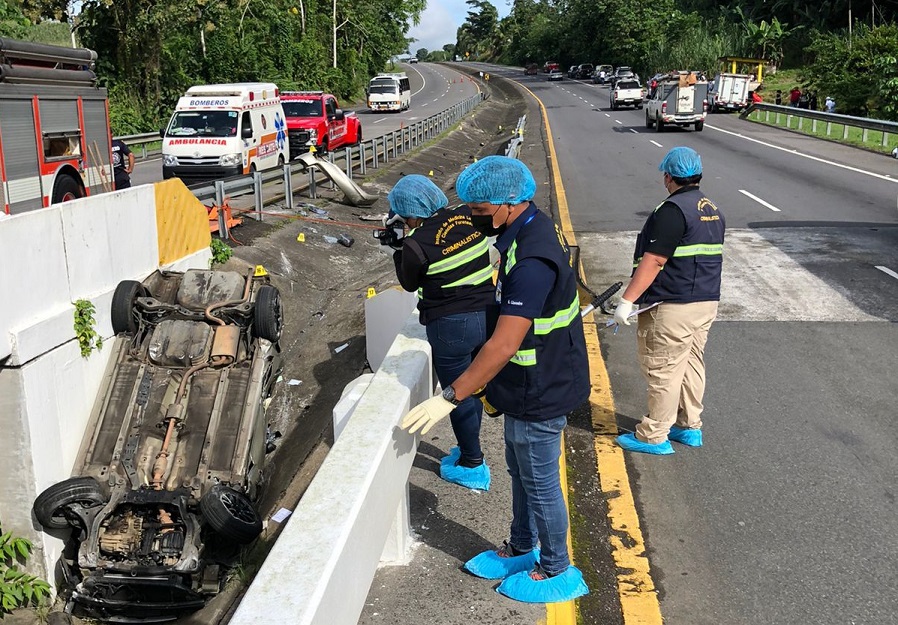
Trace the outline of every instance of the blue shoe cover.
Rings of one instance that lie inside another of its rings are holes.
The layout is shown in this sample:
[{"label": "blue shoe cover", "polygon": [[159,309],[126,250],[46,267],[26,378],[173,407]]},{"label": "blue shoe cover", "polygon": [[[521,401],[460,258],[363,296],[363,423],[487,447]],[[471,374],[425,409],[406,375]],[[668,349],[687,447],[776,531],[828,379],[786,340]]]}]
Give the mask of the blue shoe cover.
[{"label": "blue shoe cover", "polygon": [[491,483],[491,477],[489,468],[486,462],[477,467],[470,468],[454,464],[460,457],[460,452],[458,447],[453,447],[448,456],[441,459],[440,476],[446,481],[460,485],[470,489],[488,491]]},{"label": "blue shoe cover", "polygon": [[672,426],[668,436],[669,439],[680,443],[690,447],[702,447],[703,441],[701,429],[695,429],[683,428],[676,426]]},{"label": "blue shoe cover", "polygon": [[656,455],[666,455],[673,454],[674,451],[668,439],[662,443],[654,444],[645,443],[637,439],[634,433],[627,433],[618,436],[615,440],[619,446],[628,451],[639,452]]},{"label": "blue shoe cover", "polygon": [[569,566],[562,574],[539,581],[531,579],[529,570],[515,574],[505,579],[497,588],[497,592],[515,600],[528,603],[553,603],[569,601],[587,594],[589,590],[583,578],[581,571],[574,566]]},{"label": "blue shoe cover", "polygon": [[484,551],[471,559],[464,564],[464,568],[474,575],[486,579],[503,579],[522,572],[529,573],[538,561],[539,549],[535,549],[520,556],[500,557],[495,550]]}]

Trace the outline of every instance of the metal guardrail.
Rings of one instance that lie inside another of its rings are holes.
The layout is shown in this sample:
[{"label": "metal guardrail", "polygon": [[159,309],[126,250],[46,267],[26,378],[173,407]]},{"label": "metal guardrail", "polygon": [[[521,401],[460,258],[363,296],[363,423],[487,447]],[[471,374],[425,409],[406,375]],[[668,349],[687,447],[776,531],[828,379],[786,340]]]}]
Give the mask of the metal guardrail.
[{"label": "metal guardrail", "polygon": [[520,152],[523,142],[523,134],[526,121],[526,114],[525,116],[520,117],[514,132],[513,138],[509,143],[506,149],[505,155],[515,159],[519,158]]},{"label": "metal guardrail", "polygon": [[[369,166],[377,168],[449,130],[454,124],[469,113],[484,99],[482,94],[478,94],[425,119],[417,121],[386,134],[327,154],[328,161],[339,165],[352,181],[354,172],[364,177]],[[223,206],[227,196],[252,192],[254,196],[254,208],[251,215],[261,222],[263,218],[262,185],[273,182],[283,182],[286,189],[292,189],[291,193],[285,193],[287,209],[294,210],[294,192],[308,190],[310,199],[317,197],[317,188],[320,181],[316,169],[297,162],[291,163],[246,175],[189,186],[190,190],[202,202],[213,201],[216,206]],[[224,211],[219,211],[219,235],[227,239],[228,233]],[[306,181],[294,185],[294,177],[300,174],[305,174]],[[522,133],[523,121],[519,124],[518,141]]]},{"label": "metal guardrail", "polygon": [[760,121],[763,114],[765,124],[771,122],[779,127],[781,118],[785,118],[787,129],[792,129],[792,119],[796,117],[797,123],[794,129],[805,131],[804,120],[811,120],[810,132],[816,134],[818,130],[818,122],[826,123],[826,136],[833,136],[832,131],[834,125],[842,126],[842,139],[849,139],[849,128],[857,128],[862,130],[862,141],[866,144],[869,140],[869,131],[881,132],[881,146],[888,146],[890,134],[898,136],[898,122],[866,118],[765,103],[752,103],[740,114],[740,118],[747,119],[756,114],[753,120]]},{"label": "metal guardrail", "polygon": [[[134,153],[135,147],[139,147],[141,151],[139,159],[146,159],[150,154],[154,155],[161,152],[161,138],[159,132],[147,133],[114,137],[112,138],[123,141]],[[153,143],[160,143],[159,149],[153,150],[148,150],[148,145]],[[135,154],[136,159],[139,156]]]}]

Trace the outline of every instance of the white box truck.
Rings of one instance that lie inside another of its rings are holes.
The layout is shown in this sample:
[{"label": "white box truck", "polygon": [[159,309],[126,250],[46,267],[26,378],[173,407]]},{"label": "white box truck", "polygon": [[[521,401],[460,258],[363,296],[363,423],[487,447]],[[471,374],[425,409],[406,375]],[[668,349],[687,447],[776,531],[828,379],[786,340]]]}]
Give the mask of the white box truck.
[{"label": "white box truck", "polygon": [[709,87],[708,97],[710,110],[715,113],[724,110],[740,110],[748,105],[748,93],[752,88],[753,76],[744,74],[719,73]]},{"label": "white box truck", "polygon": [[367,91],[367,105],[373,111],[398,111],[410,109],[411,95],[409,79],[405,73],[389,73],[387,74],[380,74],[371,79]]},{"label": "white box truck", "polygon": [[289,147],[286,120],[278,89],[273,83],[234,83],[191,87],[179,100],[168,126],[162,130],[163,179],[177,177],[189,183],[247,174],[281,165],[289,160]]}]

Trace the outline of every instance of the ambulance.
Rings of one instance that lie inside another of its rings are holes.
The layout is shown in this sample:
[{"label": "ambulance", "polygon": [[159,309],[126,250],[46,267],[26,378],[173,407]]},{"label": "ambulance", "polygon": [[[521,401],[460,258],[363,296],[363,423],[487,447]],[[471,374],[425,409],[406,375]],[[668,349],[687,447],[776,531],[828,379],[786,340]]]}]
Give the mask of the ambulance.
[{"label": "ambulance", "polygon": [[290,159],[286,121],[278,89],[273,83],[234,83],[191,87],[179,100],[169,123],[162,131],[163,179],[178,177],[188,183],[248,174],[282,165]]}]

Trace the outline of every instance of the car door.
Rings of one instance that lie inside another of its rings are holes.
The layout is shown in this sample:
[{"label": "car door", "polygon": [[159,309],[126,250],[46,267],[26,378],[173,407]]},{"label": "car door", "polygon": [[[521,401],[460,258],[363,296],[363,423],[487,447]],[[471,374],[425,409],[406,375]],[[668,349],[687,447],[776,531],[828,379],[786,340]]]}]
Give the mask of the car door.
[{"label": "car door", "polygon": [[331,97],[327,97],[325,103],[325,108],[328,121],[328,127],[329,145],[336,145],[336,141],[344,136],[346,132],[346,125],[345,118],[342,120],[336,120],[336,112],[338,107],[335,98]]}]

